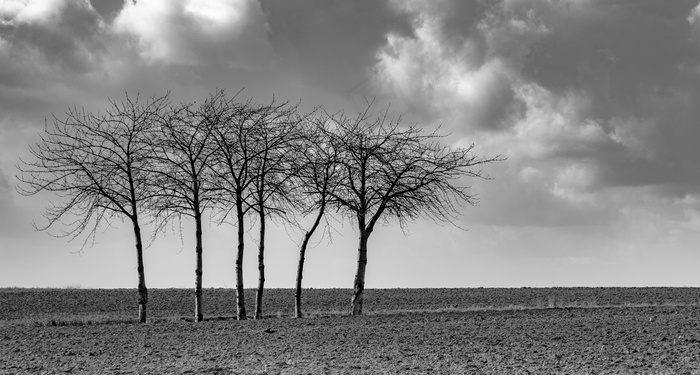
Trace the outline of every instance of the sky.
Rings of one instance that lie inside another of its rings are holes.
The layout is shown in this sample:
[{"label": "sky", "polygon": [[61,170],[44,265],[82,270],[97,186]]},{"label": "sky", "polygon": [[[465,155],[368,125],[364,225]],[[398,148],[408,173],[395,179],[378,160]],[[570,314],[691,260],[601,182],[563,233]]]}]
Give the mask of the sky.
[{"label": "sky", "polygon": [[[508,160],[483,166],[489,180],[463,180],[480,198],[479,206],[463,206],[457,226],[418,219],[402,231],[396,222],[386,221],[370,237],[366,285],[370,288],[461,287],[654,286],[700,286],[700,83],[700,8],[697,0],[504,0],[498,1],[254,0],[2,0],[0,10],[0,287],[136,288],[137,281],[134,239],[128,224],[117,222],[99,232],[94,243],[71,241],[33,230],[32,220],[42,224],[42,211],[55,196],[21,196],[15,191],[17,166],[44,129],[44,121],[74,105],[98,112],[126,94],[158,95],[170,90],[175,101],[200,101],[221,88],[261,102],[290,100],[307,109],[319,105],[352,113],[362,108],[365,98],[374,98],[377,107],[403,114],[403,122],[449,134],[443,141],[454,147],[473,145],[476,155],[504,157]],[[304,287],[351,289],[356,265],[358,232],[348,220],[335,222],[332,236],[317,236],[307,258]],[[145,253],[146,281],[150,288],[188,288],[194,286],[194,223],[184,221],[181,228],[157,235]],[[204,287],[234,287],[235,227],[210,221],[204,228]],[[275,288],[293,288],[301,233],[279,223],[268,230],[265,285]],[[257,277],[255,228],[246,233],[245,286],[255,288]]]}]

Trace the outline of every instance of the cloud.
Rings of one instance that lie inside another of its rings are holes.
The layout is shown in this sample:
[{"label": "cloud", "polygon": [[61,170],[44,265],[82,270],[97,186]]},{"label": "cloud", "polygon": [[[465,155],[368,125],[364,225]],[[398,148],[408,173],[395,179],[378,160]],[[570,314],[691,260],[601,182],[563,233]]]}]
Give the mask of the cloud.
[{"label": "cloud", "polygon": [[516,141],[510,148],[509,156],[534,160],[551,160],[560,158],[575,159],[594,156],[614,145],[599,122],[590,118],[585,115],[585,109],[588,105],[587,97],[571,92],[567,95],[559,96],[534,83],[520,85],[517,89],[517,96],[524,105],[525,109],[522,117],[513,122],[511,131],[500,134],[504,142]]},{"label": "cloud", "polygon": [[29,121],[39,124],[49,112],[60,111],[68,105],[86,104],[95,97],[95,92],[87,94],[94,87],[103,88],[109,86],[108,67],[115,60],[113,56],[122,56],[115,46],[115,39],[109,34],[107,26],[87,1],[51,0],[3,2],[0,8],[0,89],[0,127],[16,127]]},{"label": "cloud", "polygon": [[[30,122],[38,126],[45,115],[75,104],[97,109],[107,97],[119,97],[125,90],[153,94],[172,88],[179,100],[199,99],[217,87],[248,88],[244,94],[258,98],[275,94],[310,104],[331,103],[357,110],[362,96],[377,96],[381,106],[392,101],[392,107],[428,128],[442,122],[444,130],[467,143],[476,142],[480,152],[508,156],[508,166],[491,185],[523,181],[525,189],[503,187],[502,193],[511,195],[501,213],[519,210],[527,200],[544,204],[553,214],[534,222],[591,223],[609,215],[596,204],[617,188],[662,187],[644,192],[678,197],[698,191],[700,172],[694,165],[700,154],[694,142],[700,135],[694,120],[700,117],[700,64],[697,2],[679,1],[661,8],[653,2],[545,1],[513,0],[494,2],[433,1],[290,2],[277,0],[139,1],[108,9],[95,0],[98,13],[88,1],[5,1],[0,9],[0,71],[2,126],[19,130]],[[525,178],[535,170],[537,179]]]},{"label": "cloud", "polygon": [[125,1],[121,0],[117,1],[113,0],[90,0],[92,7],[101,15],[105,22],[110,23],[114,20],[121,10],[125,4]]},{"label": "cloud", "polygon": [[[629,220],[617,214],[621,208],[636,205],[650,212],[664,211],[666,206],[652,202],[672,200],[700,192],[700,170],[696,166],[700,149],[692,144],[699,138],[700,98],[700,14],[697,1],[681,1],[661,6],[658,2],[558,1],[511,0],[481,4],[465,4],[455,1],[393,3],[412,17],[413,33],[399,35],[389,34],[386,45],[377,53],[375,88],[389,95],[397,107],[428,127],[441,121],[444,129],[463,138],[458,144],[476,143],[478,152],[509,157],[506,162],[487,168],[496,181],[474,182],[474,191],[482,192],[482,206],[467,214],[469,220],[497,225],[530,226],[591,226],[602,228]],[[640,200],[627,195],[630,191],[648,198]]]},{"label": "cloud", "polygon": [[313,85],[333,94],[341,93],[349,98],[358,99],[363,95],[373,96],[377,94],[369,83],[373,78],[373,68],[378,59],[376,54],[386,43],[388,34],[404,35],[410,33],[412,29],[408,15],[385,0],[378,1],[366,0],[348,2],[340,0],[328,1],[305,0],[292,2],[283,0],[261,0],[262,7],[268,18],[270,30],[270,39],[286,74],[294,76],[308,84]]},{"label": "cloud", "polygon": [[161,62],[167,64],[190,65],[219,63],[253,68],[258,64],[265,64],[270,57],[271,49],[267,40],[268,26],[258,2],[253,0],[207,0],[203,1],[185,0],[174,1],[164,0],[128,2],[113,22],[114,31],[134,36],[140,55],[151,63]]},{"label": "cloud", "polygon": [[378,84],[380,91],[402,104],[401,109],[429,122],[439,120],[468,127],[480,129],[498,129],[510,123],[512,117],[517,115],[522,109],[521,103],[517,101],[509,69],[501,60],[491,60],[481,65],[473,65],[468,54],[455,56],[445,54],[442,48],[428,41],[431,37],[423,35],[423,30],[417,30],[418,39],[390,36],[387,47],[379,55],[378,74],[381,78]]},{"label": "cloud", "polygon": [[[0,84],[15,86],[30,79],[39,80],[42,76],[66,73],[82,73],[90,71],[99,63],[100,55],[104,50],[104,46],[98,37],[103,26],[99,16],[87,1],[44,0],[27,2],[13,1],[3,4],[0,13],[2,20],[0,24],[0,55],[4,68]],[[40,77],[32,77],[37,73]]]},{"label": "cloud", "polygon": [[[498,129],[508,126],[523,108],[517,98],[513,87],[517,77],[508,60],[497,58],[488,58],[488,41],[481,31],[482,27],[479,16],[486,17],[487,7],[471,6],[466,9],[458,3],[441,1],[433,3],[394,3],[411,14],[415,32],[411,34],[389,33],[386,46],[377,53],[378,61],[375,70],[378,77],[375,82],[377,90],[397,102],[400,110],[416,115],[421,121],[455,123],[455,128]],[[461,23],[456,21],[455,14],[465,15]]]},{"label": "cloud", "polygon": [[25,23],[40,22],[47,22],[57,14],[64,5],[63,0],[39,0],[35,1],[27,0],[5,0],[0,6],[0,17],[11,22],[14,20]]},{"label": "cloud", "polygon": [[677,66],[697,60],[697,50],[692,47],[689,36],[690,28],[686,19],[693,5],[691,1],[678,1],[663,7],[648,1],[618,2],[585,1],[577,2],[551,2],[513,1],[510,10],[516,14],[522,15],[532,12],[551,31],[531,45],[531,50],[524,62],[522,73],[525,78],[533,80],[544,87],[557,93],[565,92],[573,89],[585,92],[593,101],[590,114],[595,117],[608,117],[613,114],[628,115],[643,108],[638,100],[641,93],[652,91],[661,92],[676,84]]}]

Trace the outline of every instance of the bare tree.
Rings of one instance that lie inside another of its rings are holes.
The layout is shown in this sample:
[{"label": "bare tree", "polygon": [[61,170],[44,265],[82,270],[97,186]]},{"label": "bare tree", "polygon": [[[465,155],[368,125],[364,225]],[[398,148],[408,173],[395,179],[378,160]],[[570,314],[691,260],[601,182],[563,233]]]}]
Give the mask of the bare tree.
[{"label": "bare tree", "polygon": [[19,166],[21,186],[17,188],[23,195],[33,195],[43,191],[53,192],[59,195],[61,201],[53,204],[43,213],[49,222],[43,226],[34,226],[39,230],[46,230],[58,224],[65,227],[58,236],[74,239],[82,233],[88,232],[83,247],[94,235],[103,222],[108,224],[117,217],[128,218],[133,225],[137,258],[139,322],[146,323],[148,295],[143,258],[143,245],[140,222],[140,212],[144,201],[150,197],[149,181],[151,176],[147,167],[151,162],[150,154],[145,142],[152,132],[156,121],[161,118],[170,101],[169,94],[155,96],[142,103],[138,96],[132,98],[127,95],[122,102],[110,101],[111,105],[104,114],[94,113],[75,107],[67,110],[65,119],[53,118],[53,126],[46,125],[40,142],[29,149],[35,161],[22,161],[23,165]]},{"label": "bare tree", "polygon": [[333,204],[340,206],[356,221],[359,232],[358,260],[351,305],[352,315],[360,315],[362,311],[368,246],[368,240],[379,220],[395,218],[403,228],[410,220],[422,217],[454,223],[459,214],[458,208],[462,203],[477,204],[477,197],[465,186],[459,184],[467,177],[484,177],[480,169],[475,169],[483,164],[501,160],[499,157],[489,158],[474,156],[472,146],[452,149],[439,143],[442,137],[435,133],[426,133],[416,126],[400,127],[401,117],[390,118],[387,111],[375,117],[369,115],[372,103],[368,103],[366,110],[354,117],[346,117],[342,112],[330,117],[336,129],[333,133],[333,146],[338,150],[344,176],[338,189],[330,194]]},{"label": "bare tree", "polygon": [[230,216],[234,209],[238,228],[238,243],[236,261],[236,279],[237,319],[247,319],[245,305],[242,270],[244,246],[245,216],[251,209],[256,215],[259,227],[258,262],[259,280],[256,296],[255,319],[262,318],[262,301],[265,278],[264,258],[267,215],[283,215],[285,204],[291,204],[289,200],[290,181],[292,174],[289,170],[293,164],[290,160],[289,145],[294,142],[296,125],[301,121],[296,114],[296,106],[289,106],[285,103],[279,104],[258,105],[249,101],[245,103],[236,103],[233,98],[228,99],[222,90],[216,96],[216,106],[226,113],[215,128],[216,158],[213,169],[216,175],[217,187],[221,194],[219,200],[223,216]]},{"label": "bare tree", "polygon": [[250,187],[254,182],[254,175],[252,171],[252,161],[255,156],[255,150],[253,146],[255,139],[254,135],[257,131],[255,111],[250,111],[250,102],[242,105],[237,104],[233,98],[228,98],[223,90],[215,94],[210,102],[212,106],[224,114],[213,128],[213,135],[212,139],[215,149],[214,157],[211,164],[215,179],[216,187],[219,193],[217,200],[219,209],[224,217],[233,216],[237,225],[237,243],[235,267],[236,277],[236,295],[237,319],[242,320],[247,319],[244,293],[243,268],[245,217],[251,207]]},{"label": "bare tree", "polygon": [[197,108],[192,104],[183,104],[170,110],[167,116],[163,117],[157,133],[150,140],[153,162],[151,170],[158,191],[148,203],[160,222],[165,223],[175,219],[181,224],[183,217],[191,217],[195,223],[195,248],[196,258],[195,281],[195,322],[203,321],[202,297],[203,255],[202,227],[203,215],[206,209],[211,207],[216,201],[210,164],[216,148],[212,147],[213,131],[213,122],[217,121],[217,114],[208,112],[212,109],[209,99]]},{"label": "bare tree", "polygon": [[283,217],[286,213],[286,208],[290,207],[296,203],[291,200],[292,194],[292,179],[296,175],[295,170],[296,164],[292,158],[294,154],[292,150],[293,146],[302,135],[299,128],[307,116],[298,116],[297,106],[289,106],[285,103],[278,105],[274,103],[258,108],[259,117],[256,147],[256,156],[253,160],[254,180],[252,186],[253,208],[258,217],[259,227],[258,268],[259,274],[257,291],[256,296],[255,319],[262,319],[262,302],[265,279],[265,268],[264,261],[266,226],[267,217]]},{"label": "bare tree", "polygon": [[315,214],[312,224],[305,232],[300,246],[295,287],[295,318],[303,317],[301,306],[302,282],[307,248],[310,240],[326,215],[326,209],[330,198],[338,186],[341,173],[337,150],[332,144],[331,137],[326,125],[328,117],[322,116],[316,118],[306,126],[304,137],[300,139],[295,150],[294,158],[299,165],[295,172],[295,180],[297,200],[301,207],[301,216],[307,216]]}]

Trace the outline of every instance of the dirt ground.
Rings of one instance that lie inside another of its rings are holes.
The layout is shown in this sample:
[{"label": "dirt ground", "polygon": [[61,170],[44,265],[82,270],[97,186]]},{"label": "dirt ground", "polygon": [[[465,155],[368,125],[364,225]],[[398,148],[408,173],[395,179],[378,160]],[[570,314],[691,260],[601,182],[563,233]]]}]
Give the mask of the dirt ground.
[{"label": "dirt ground", "polygon": [[[680,304],[685,305],[698,305],[700,301],[700,288],[440,288],[436,289],[366,289],[363,311],[369,314],[408,310],[482,309],[521,307],[534,307],[538,308]],[[102,316],[109,319],[135,319],[138,296],[136,289],[40,289],[6,288],[0,290],[0,322],[22,319],[33,320],[44,320]],[[192,289],[150,289],[149,294],[148,316],[154,318],[193,317],[194,305],[194,293]],[[312,316],[325,315],[329,312],[348,313],[352,289],[305,289],[302,298],[304,312]],[[236,310],[234,290],[221,288],[213,289],[208,288],[203,291],[203,309],[206,317],[235,316]],[[270,316],[291,316],[294,310],[294,289],[269,289],[264,292],[264,314]],[[247,289],[245,295],[249,313],[253,311],[255,290]]]},{"label": "dirt ground", "polygon": [[658,307],[554,308],[490,311],[379,313],[363,317],[333,316],[293,319],[288,317],[243,321],[213,318],[200,324],[178,319],[155,320],[149,324],[117,323],[56,326],[12,323],[0,325],[0,374],[325,374],[467,374],[494,373],[531,374],[642,373],[665,374],[700,374],[700,309],[695,306],[656,306]]}]

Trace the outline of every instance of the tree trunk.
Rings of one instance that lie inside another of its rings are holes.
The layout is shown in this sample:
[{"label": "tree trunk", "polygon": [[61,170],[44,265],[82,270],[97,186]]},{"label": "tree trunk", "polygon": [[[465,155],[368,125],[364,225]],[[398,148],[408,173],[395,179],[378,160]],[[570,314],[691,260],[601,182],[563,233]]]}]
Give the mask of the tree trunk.
[{"label": "tree trunk", "polygon": [[139,318],[139,323],[146,323],[147,319],[147,312],[148,292],[145,280],[145,269],[143,259],[143,249],[140,226],[139,225],[137,219],[133,219],[133,224],[136,243],[137,261],[137,269],[139,282],[138,283],[138,292],[139,296],[138,300]]},{"label": "tree trunk", "polygon": [[237,203],[238,237],[238,244],[236,258],[236,295],[237,317],[238,320],[246,320],[247,316],[245,304],[243,276],[243,266],[244,244],[244,216],[241,199],[237,197]]},{"label": "tree trunk", "polygon": [[265,218],[264,211],[262,205],[259,209],[260,223],[259,248],[258,257],[258,261],[259,279],[256,297],[255,315],[254,318],[257,319],[262,319],[262,301],[264,288],[265,278],[264,254],[265,246]]},{"label": "tree trunk", "polygon": [[305,253],[310,239],[317,228],[324,214],[325,204],[322,203],[320,210],[314,223],[310,229],[305,235],[300,248],[300,253],[297,271],[295,297],[295,318],[302,318],[301,303],[302,285],[303,271],[305,259]]},{"label": "tree trunk", "polygon": [[367,245],[369,234],[364,228],[360,228],[360,233],[358,254],[357,269],[354,284],[354,289],[351,303],[352,315],[362,315],[363,298],[365,279],[365,273],[367,262]]},{"label": "tree trunk", "polygon": [[302,318],[303,316],[301,309],[302,280],[303,275],[303,271],[305,259],[305,254],[308,241],[311,235],[307,232],[304,239],[300,249],[300,254],[298,263],[296,279],[295,300],[295,318]]},{"label": "tree trunk", "polygon": [[202,238],[202,229],[201,216],[200,212],[195,214],[196,230],[196,268],[195,273],[196,277],[195,288],[195,321],[200,323],[203,319],[202,300],[202,277],[203,273],[202,266],[202,255],[203,251]]}]

